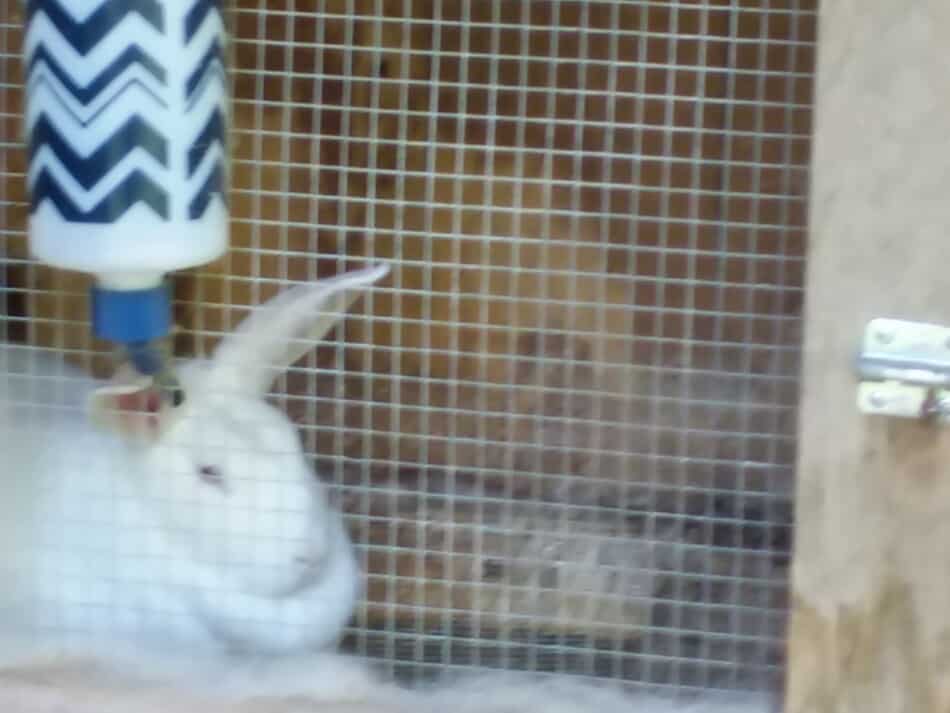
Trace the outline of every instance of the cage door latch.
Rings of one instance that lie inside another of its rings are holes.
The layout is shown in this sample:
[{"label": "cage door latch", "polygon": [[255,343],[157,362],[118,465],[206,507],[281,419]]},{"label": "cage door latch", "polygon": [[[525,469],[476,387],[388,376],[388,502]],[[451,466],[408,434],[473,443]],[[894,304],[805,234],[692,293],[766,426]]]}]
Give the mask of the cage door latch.
[{"label": "cage door latch", "polygon": [[865,329],[862,347],[856,363],[859,380],[858,395],[858,407],[862,413],[904,418],[929,419],[950,424],[950,328],[929,324],[880,318],[870,321]]}]

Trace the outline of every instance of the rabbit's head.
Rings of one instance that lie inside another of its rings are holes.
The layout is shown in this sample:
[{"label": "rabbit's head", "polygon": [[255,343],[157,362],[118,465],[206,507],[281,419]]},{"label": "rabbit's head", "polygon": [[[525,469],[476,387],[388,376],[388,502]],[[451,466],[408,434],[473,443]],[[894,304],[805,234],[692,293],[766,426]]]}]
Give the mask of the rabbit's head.
[{"label": "rabbit's head", "polygon": [[179,371],[186,397],[181,407],[165,406],[147,380],[132,379],[100,388],[91,396],[90,413],[96,422],[120,433],[130,445],[131,465],[128,472],[169,534],[183,548],[183,554],[243,591],[266,596],[286,596],[323,576],[324,563],[334,548],[343,547],[338,521],[330,513],[323,488],[309,466],[294,426],[284,414],[264,401],[275,377],[313,347],[332,328],[364,289],[388,273],[387,265],[342,274],[317,283],[292,288],[256,308],[234,331],[223,339],[210,360],[185,363]]}]

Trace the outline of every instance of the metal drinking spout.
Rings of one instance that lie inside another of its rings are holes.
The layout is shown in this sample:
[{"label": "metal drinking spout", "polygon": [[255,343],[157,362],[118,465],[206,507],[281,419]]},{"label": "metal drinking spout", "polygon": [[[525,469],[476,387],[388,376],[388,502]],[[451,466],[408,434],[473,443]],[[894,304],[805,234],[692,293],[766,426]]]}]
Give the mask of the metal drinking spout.
[{"label": "metal drinking spout", "polygon": [[92,288],[92,318],[94,332],[97,336],[118,345],[123,359],[127,359],[138,373],[151,378],[166,400],[176,407],[184,401],[184,393],[173,367],[173,357],[169,347],[171,330],[171,290],[169,282],[160,275],[150,275],[136,284],[117,284],[117,280],[102,280]]},{"label": "metal drinking spout", "polygon": [[125,350],[127,358],[138,373],[152,377],[154,383],[164,399],[174,407],[180,406],[184,402],[185,394],[173,366],[173,359],[169,351],[166,347],[164,341],[155,340],[147,342],[137,342],[126,345]]}]

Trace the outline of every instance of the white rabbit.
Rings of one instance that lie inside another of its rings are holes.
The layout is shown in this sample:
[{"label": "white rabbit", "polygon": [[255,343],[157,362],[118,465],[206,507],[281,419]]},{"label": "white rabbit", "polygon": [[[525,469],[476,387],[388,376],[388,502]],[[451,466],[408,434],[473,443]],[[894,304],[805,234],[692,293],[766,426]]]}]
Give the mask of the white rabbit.
[{"label": "white rabbit", "polygon": [[[285,653],[335,646],[362,590],[361,575],[340,514],[330,509],[324,488],[307,464],[296,430],[284,414],[264,401],[274,377],[308,351],[338,320],[363,290],[389,272],[384,264],[290,289],[254,310],[220,345],[210,360],[186,362],[178,371],[187,397],[180,407],[164,406],[146,379],[105,385],[88,380],[73,369],[23,348],[0,345],[0,453],[4,454],[0,488],[0,575],[6,580],[0,596],[0,633],[34,635],[46,630],[60,641],[108,642],[127,638],[156,649]],[[96,427],[70,406],[83,398]]]}]

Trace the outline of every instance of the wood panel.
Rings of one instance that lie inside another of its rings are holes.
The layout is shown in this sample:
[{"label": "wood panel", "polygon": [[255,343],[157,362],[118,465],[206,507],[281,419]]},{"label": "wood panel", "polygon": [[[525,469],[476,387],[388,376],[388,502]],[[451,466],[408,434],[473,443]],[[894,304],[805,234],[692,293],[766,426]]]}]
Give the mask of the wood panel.
[{"label": "wood panel", "polygon": [[946,227],[950,222],[947,115],[950,111],[950,54],[946,52],[945,30],[950,24],[950,6],[940,0],[841,0],[823,3],[820,20],[803,387],[792,614],[786,712],[937,713],[950,710],[950,477],[950,429],[862,415],[856,410],[852,360],[866,322],[875,316],[950,323]]}]

